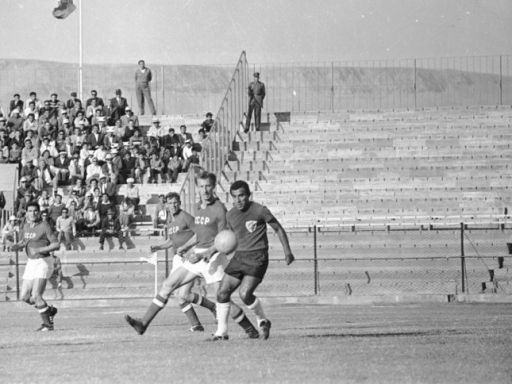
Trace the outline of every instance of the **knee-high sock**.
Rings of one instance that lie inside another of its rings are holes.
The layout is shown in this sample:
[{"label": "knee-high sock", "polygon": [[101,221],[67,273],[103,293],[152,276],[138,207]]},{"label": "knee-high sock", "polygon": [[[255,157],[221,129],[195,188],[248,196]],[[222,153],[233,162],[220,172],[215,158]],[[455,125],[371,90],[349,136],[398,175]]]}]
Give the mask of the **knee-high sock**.
[{"label": "knee-high sock", "polygon": [[192,327],[201,325],[201,324],[193,307],[191,303],[187,302],[184,303],[180,305],[182,311],[185,315],[189,321]]},{"label": "knee-high sock", "polygon": [[196,293],[192,293],[193,297],[192,302],[195,304],[199,305],[208,309],[213,312],[216,308],[216,304],[207,298]]},{"label": "knee-high sock", "polygon": [[248,305],[248,308],[252,310],[256,317],[258,324],[260,324],[263,320],[267,320],[261,304],[261,301],[256,297],[254,301],[251,305]]},{"label": "knee-high sock", "polygon": [[36,308],[38,311],[43,321],[43,324],[48,325],[46,326],[51,326],[49,318],[49,308],[47,304],[45,302],[44,304],[40,306],[36,306]]},{"label": "knee-high sock", "polygon": [[214,334],[218,336],[223,336],[228,334],[228,320],[230,309],[230,302],[225,303],[216,303],[217,323],[217,330]]},{"label": "knee-high sock", "polygon": [[158,313],[158,312],[164,308],[168,300],[164,298],[159,295],[157,295],[153,300],[151,304],[147,310],[142,320],[143,325],[147,327]]},{"label": "knee-high sock", "polygon": [[239,326],[243,328],[246,333],[257,332],[256,328],[254,326],[251,322],[246,316],[242,310],[237,307],[233,307],[233,311],[231,312],[231,316],[235,322],[239,324]]}]

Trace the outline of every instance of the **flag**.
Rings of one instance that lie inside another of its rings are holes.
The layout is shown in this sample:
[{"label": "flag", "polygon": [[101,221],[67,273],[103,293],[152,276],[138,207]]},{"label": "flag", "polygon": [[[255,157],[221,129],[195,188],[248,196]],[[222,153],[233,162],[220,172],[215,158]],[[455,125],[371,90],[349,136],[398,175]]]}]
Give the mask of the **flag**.
[{"label": "flag", "polygon": [[140,257],[140,260],[156,266],[157,264],[157,253],[155,252],[153,253],[152,253],[150,257],[146,258],[147,257]]},{"label": "flag", "polygon": [[53,9],[53,16],[58,19],[63,19],[69,16],[76,8],[74,4],[73,5],[73,0],[59,0],[57,7]]}]

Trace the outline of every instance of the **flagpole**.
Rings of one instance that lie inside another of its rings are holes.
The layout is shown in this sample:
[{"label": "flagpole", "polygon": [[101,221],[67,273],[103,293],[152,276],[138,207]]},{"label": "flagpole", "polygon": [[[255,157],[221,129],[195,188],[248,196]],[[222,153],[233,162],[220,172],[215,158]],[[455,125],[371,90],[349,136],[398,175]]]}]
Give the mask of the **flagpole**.
[{"label": "flagpole", "polygon": [[80,100],[83,100],[83,53],[82,30],[82,0],[76,0],[78,1],[79,27],[79,94]]}]

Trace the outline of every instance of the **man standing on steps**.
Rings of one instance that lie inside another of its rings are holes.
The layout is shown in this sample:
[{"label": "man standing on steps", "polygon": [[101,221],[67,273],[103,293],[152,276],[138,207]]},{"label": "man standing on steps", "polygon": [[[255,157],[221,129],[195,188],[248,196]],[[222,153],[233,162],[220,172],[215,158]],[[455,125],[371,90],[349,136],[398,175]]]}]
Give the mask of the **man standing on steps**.
[{"label": "man standing on steps", "polygon": [[145,100],[148,104],[152,115],[156,115],[156,112],[153,101],[151,97],[150,86],[149,84],[152,80],[152,73],[150,69],[145,66],[144,60],[139,60],[138,64],[139,68],[135,71],[135,84],[136,96],[140,115],[145,115],[144,106]]},{"label": "man standing on steps", "polygon": [[254,110],[255,129],[258,130],[260,129],[261,117],[261,111],[263,107],[263,101],[265,97],[265,87],[264,83],[260,82],[259,79],[260,75],[259,72],[255,72],[253,76],[254,76],[254,81],[250,83],[248,89],[249,103],[246,122],[244,130],[246,134],[250,129],[251,117]]}]

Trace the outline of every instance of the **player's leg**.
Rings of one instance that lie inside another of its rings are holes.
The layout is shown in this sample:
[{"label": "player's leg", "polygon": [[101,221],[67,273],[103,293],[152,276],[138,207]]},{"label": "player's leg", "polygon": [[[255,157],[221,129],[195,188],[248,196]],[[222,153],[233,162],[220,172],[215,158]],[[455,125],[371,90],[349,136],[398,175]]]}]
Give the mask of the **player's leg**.
[{"label": "player's leg", "polygon": [[49,306],[42,296],[46,288],[47,278],[38,278],[33,280],[32,299],[34,302],[35,307],[38,311],[41,317],[43,322],[41,326],[37,331],[49,331],[54,329],[53,321],[53,317],[56,313],[56,308]]},{"label": "player's leg", "polygon": [[232,292],[234,292],[241,282],[240,280],[232,276],[225,274],[222,279],[219,285],[217,292],[217,329],[214,335],[214,338],[227,338],[228,332],[228,320],[230,309],[230,300]]},{"label": "player's leg", "polygon": [[141,320],[134,319],[127,315],[125,317],[126,321],[141,335],[143,334],[151,322],[156,316],[165,306],[171,294],[180,287],[194,280],[198,275],[191,272],[183,267],[180,267],[172,272],[162,285],[161,289],[154,299]]},{"label": "player's leg", "polygon": [[189,282],[189,283],[182,286],[177,290],[178,296],[178,302],[181,309],[187,318],[191,326],[190,331],[204,331],[204,328],[201,323],[198,317],[190,299],[193,299],[193,295],[191,291],[193,285],[193,281]]},{"label": "player's leg", "polygon": [[261,282],[262,278],[257,277],[253,276],[245,275],[242,280],[239,291],[240,297],[245,305],[254,312],[256,318],[264,339],[268,339],[271,325],[271,323],[266,317],[260,301],[254,294],[255,290]]},{"label": "player's leg", "polygon": [[25,279],[25,277],[22,281],[22,286],[20,292],[20,299],[30,305],[34,305],[34,303],[32,299],[32,289],[34,280],[32,279]]}]

